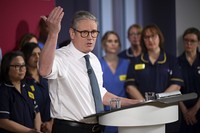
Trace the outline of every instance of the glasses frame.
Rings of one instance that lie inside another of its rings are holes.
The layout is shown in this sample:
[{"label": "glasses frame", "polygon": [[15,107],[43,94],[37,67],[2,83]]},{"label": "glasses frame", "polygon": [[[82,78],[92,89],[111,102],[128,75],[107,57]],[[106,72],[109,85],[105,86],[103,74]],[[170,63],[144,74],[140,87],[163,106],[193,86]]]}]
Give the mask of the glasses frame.
[{"label": "glasses frame", "polygon": [[128,36],[140,36],[141,34],[141,32],[131,32],[131,34],[130,32]]},{"label": "glasses frame", "polygon": [[158,34],[153,34],[149,36],[144,36],[144,40],[151,40],[149,39],[155,40],[158,36]]},{"label": "glasses frame", "polygon": [[26,65],[24,64],[22,65],[10,65],[10,67],[14,67],[16,71],[17,69],[18,71],[21,70],[25,70],[26,69]]},{"label": "glasses frame", "polygon": [[111,43],[119,44],[119,40],[117,39],[115,40],[108,40],[105,42],[110,44]]},{"label": "glasses frame", "polygon": [[[86,30],[80,31],[74,28],[72,28],[74,31],[79,32],[82,38],[87,38],[89,36],[89,32],[93,38],[97,38],[99,33],[101,32],[97,30],[88,31]],[[96,36],[95,34],[96,32]],[[94,37],[94,35],[95,35],[95,36]]]},{"label": "glasses frame", "polygon": [[188,39],[183,39],[184,44],[194,44],[198,42],[198,40]]}]

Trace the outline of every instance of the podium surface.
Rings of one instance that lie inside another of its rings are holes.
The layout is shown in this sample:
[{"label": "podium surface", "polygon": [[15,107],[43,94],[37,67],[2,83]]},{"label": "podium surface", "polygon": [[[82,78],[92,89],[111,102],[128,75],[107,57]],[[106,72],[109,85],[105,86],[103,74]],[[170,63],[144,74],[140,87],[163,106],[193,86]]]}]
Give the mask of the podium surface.
[{"label": "podium surface", "polygon": [[187,94],[164,98],[150,101],[145,101],[145,102],[114,110],[104,112],[88,116],[85,118],[92,117],[98,117],[99,123],[99,124],[107,126],[117,126],[118,128],[118,132],[121,133],[165,133],[165,124],[177,121],[179,116],[178,112],[178,102],[180,101],[184,101],[192,99],[197,98],[197,94],[195,93],[190,93],[188,94]]},{"label": "podium surface", "polygon": [[134,133],[132,132],[141,133],[164,133],[165,131],[165,124],[168,123],[174,122],[178,120],[178,104],[165,104],[157,102],[147,102],[149,103],[145,103],[141,106],[139,106],[132,108],[128,108],[123,110],[115,111],[114,112],[105,114],[99,117],[99,124],[103,125],[112,126],[118,126],[118,132],[121,133]]}]

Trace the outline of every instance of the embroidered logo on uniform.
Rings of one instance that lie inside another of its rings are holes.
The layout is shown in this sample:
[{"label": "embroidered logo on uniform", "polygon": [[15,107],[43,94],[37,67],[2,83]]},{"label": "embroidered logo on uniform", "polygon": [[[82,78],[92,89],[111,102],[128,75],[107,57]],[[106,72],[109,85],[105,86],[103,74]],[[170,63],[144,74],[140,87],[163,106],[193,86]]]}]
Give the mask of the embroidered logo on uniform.
[{"label": "embroidered logo on uniform", "polygon": [[200,74],[200,66],[197,67],[198,71],[198,74]]},{"label": "embroidered logo on uniform", "polygon": [[35,99],[34,94],[32,92],[28,91],[28,95],[31,99]]},{"label": "embroidered logo on uniform", "polygon": [[120,75],[119,77],[120,81],[125,81],[126,79],[126,75]]},{"label": "embroidered logo on uniform", "polygon": [[170,75],[172,75],[173,74],[172,70],[168,69],[169,76]]},{"label": "embroidered logo on uniform", "polygon": [[145,69],[145,64],[136,64],[134,68],[136,70],[140,70]]},{"label": "embroidered logo on uniform", "polygon": [[35,91],[35,89],[33,85],[30,86],[30,87],[32,91]]}]

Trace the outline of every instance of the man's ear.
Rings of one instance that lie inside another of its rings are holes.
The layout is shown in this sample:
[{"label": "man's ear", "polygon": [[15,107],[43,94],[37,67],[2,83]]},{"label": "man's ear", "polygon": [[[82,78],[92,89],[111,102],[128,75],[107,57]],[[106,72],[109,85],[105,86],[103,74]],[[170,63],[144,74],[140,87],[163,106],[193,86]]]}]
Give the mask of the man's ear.
[{"label": "man's ear", "polygon": [[198,46],[200,47],[200,39],[198,42]]},{"label": "man's ear", "polygon": [[70,37],[73,41],[75,35],[75,31],[71,28],[69,30]]}]

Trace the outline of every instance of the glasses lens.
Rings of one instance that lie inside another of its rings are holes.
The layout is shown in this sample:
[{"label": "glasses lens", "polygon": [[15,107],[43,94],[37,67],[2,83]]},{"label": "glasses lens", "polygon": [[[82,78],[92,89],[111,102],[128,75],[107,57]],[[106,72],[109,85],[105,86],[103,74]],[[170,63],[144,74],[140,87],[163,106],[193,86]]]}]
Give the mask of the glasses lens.
[{"label": "glasses lens", "polygon": [[86,31],[88,30],[80,31],[78,30],[73,28],[75,31],[80,33],[81,37],[85,38],[89,36],[90,32],[92,34],[90,35],[94,38],[96,38],[98,36],[99,32],[100,31],[93,30],[95,31]]},{"label": "glasses lens", "polygon": [[82,31],[80,32],[82,37],[85,38],[89,35],[89,31]]},{"label": "glasses lens", "polygon": [[93,38],[96,38],[97,37],[99,32],[97,31],[92,31],[91,34]]},{"label": "glasses lens", "polygon": [[24,69],[22,70],[26,69],[26,65],[21,65],[20,68],[20,70]]},{"label": "glasses lens", "polygon": [[184,39],[184,43],[186,44],[190,43],[193,44],[199,41],[196,40],[188,39]]},{"label": "glasses lens", "polygon": [[10,65],[10,66],[15,68],[15,70],[19,70],[17,71],[22,70],[26,69],[26,65]]},{"label": "glasses lens", "polygon": [[138,32],[133,32],[128,35],[130,36],[138,36],[142,33]]},{"label": "glasses lens", "polygon": [[152,39],[156,39],[157,35],[158,34],[154,34],[149,36],[144,36],[144,39],[147,40]]}]

